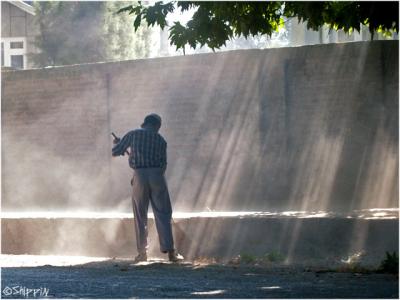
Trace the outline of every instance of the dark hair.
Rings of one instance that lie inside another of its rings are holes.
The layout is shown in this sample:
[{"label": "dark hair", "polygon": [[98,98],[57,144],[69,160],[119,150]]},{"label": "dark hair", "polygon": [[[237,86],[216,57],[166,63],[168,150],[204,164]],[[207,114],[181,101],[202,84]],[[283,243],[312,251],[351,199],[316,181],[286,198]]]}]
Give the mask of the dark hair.
[{"label": "dark hair", "polygon": [[159,115],[155,114],[151,114],[146,116],[142,125],[140,126],[143,127],[146,125],[151,125],[157,127],[161,127],[161,117]]}]

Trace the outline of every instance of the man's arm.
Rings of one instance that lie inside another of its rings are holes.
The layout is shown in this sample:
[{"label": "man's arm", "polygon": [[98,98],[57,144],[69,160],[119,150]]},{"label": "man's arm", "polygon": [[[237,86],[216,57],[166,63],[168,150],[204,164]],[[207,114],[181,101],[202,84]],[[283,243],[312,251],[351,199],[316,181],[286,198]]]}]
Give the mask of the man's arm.
[{"label": "man's arm", "polygon": [[116,156],[125,155],[126,150],[130,147],[131,143],[132,136],[132,132],[128,132],[112,149],[112,156]]},{"label": "man's arm", "polygon": [[165,142],[162,147],[161,154],[161,167],[163,171],[163,173],[165,173],[167,166],[167,143]]}]

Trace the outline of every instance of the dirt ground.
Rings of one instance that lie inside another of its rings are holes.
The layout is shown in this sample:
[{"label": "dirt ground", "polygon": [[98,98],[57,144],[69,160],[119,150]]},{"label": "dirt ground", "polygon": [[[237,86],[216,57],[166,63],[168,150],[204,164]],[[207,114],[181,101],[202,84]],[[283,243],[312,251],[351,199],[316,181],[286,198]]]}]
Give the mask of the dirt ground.
[{"label": "dirt ground", "polygon": [[146,263],[132,264],[132,260],[122,259],[111,259],[107,260],[74,265],[54,266],[50,265],[15,267],[3,267],[1,271],[2,283],[2,298],[41,298],[45,297],[58,298],[399,298],[399,288],[398,276],[386,274],[369,273],[365,274],[357,273],[331,272],[301,267],[232,265],[189,263],[174,264],[161,260],[152,260]]}]

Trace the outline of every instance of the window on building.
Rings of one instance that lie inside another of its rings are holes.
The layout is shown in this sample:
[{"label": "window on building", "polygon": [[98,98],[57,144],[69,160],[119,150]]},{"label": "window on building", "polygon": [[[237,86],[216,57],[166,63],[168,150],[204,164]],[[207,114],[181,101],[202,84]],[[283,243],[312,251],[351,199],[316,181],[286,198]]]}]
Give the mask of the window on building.
[{"label": "window on building", "polygon": [[23,61],[23,55],[11,55],[11,67],[19,69],[23,69],[24,68]]},{"label": "window on building", "polygon": [[5,67],[11,67],[15,69],[22,69],[26,68],[27,60],[26,53],[27,55],[26,42],[26,38],[22,37],[17,37],[7,38],[1,37],[1,65]]},{"label": "window on building", "polygon": [[23,49],[24,47],[24,45],[22,41],[17,41],[19,42],[10,42],[10,49]]}]

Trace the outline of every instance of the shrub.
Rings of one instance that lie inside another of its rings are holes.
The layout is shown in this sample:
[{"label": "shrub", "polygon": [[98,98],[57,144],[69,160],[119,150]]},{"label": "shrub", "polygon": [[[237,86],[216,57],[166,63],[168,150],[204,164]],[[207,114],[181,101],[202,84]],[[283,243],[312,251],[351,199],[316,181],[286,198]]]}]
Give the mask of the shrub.
[{"label": "shrub", "polygon": [[395,251],[391,254],[390,252],[386,252],[386,256],[382,261],[379,268],[378,269],[379,272],[385,273],[398,274],[399,270],[399,260],[398,255]]},{"label": "shrub", "polygon": [[283,262],[285,259],[284,255],[276,251],[271,251],[273,252],[267,253],[264,256],[264,260],[266,260],[272,262]]}]

